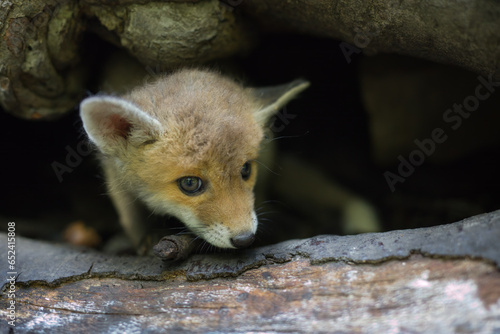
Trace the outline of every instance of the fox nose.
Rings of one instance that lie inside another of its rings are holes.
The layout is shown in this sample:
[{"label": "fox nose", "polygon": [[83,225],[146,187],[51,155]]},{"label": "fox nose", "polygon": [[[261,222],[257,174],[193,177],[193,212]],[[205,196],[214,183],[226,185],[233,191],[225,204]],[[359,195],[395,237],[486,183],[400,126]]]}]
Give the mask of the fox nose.
[{"label": "fox nose", "polygon": [[232,245],[237,248],[242,248],[250,246],[254,241],[255,239],[255,234],[251,232],[245,232],[247,233],[243,233],[231,238],[230,240]]}]

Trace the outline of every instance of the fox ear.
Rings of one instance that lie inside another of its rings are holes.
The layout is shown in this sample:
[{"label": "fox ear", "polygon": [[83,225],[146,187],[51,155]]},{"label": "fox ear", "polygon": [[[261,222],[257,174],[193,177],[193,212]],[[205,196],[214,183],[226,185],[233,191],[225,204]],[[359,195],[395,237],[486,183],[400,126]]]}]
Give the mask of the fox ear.
[{"label": "fox ear", "polygon": [[103,153],[114,153],[121,148],[125,148],[126,144],[129,143],[135,146],[155,139],[161,131],[161,125],[157,120],[150,116],[130,102],[120,98],[108,96],[97,96],[84,99],[80,105],[80,113],[83,123],[84,128],[92,142],[94,142]]},{"label": "fox ear", "polygon": [[304,90],[309,87],[310,83],[307,81],[302,79],[298,79],[287,84],[276,86],[257,88],[251,88],[253,94],[262,103],[263,107],[256,111],[254,115],[257,122],[262,126],[266,125],[271,117],[275,114],[286,104]]}]

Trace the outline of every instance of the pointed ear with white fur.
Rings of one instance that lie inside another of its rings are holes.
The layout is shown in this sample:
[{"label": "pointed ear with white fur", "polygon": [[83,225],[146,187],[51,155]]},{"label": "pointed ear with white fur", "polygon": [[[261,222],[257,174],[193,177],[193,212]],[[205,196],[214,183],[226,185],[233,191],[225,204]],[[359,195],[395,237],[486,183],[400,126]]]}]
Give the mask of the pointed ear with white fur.
[{"label": "pointed ear with white fur", "polygon": [[108,96],[96,96],[84,99],[80,105],[80,114],[83,121],[83,126],[91,141],[95,143],[101,152],[108,154],[118,154],[119,151],[126,148],[128,144],[136,146],[153,141],[157,138],[161,130],[161,124],[155,119],[130,102],[120,98]]},{"label": "pointed ear with white fur", "polygon": [[257,122],[263,127],[267,125],[270,118],[274,115],[286,104],[304,90],[309,87],[310,83],[305,80],[299,79],[287,84],[277,86],[258,88],[251,88],[252,94],[260,100],[263,106],[263,107],[254,113],[254,116]]}]

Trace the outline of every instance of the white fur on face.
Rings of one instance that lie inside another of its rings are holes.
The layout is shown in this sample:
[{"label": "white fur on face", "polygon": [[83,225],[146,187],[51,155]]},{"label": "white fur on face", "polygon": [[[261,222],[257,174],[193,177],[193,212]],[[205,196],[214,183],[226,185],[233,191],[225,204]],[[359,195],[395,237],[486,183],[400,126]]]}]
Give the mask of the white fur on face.
[{"label": "white fur on face", "polygon": [[231,234],[227,226],[226,226],[221,223],[214,223],[209,226],[202,231],[202,238],[211,244],[218,247],[223,248],[236,248],[232,244],[230,238],[231,238]]},{"label": "white fur on face", "polygon": [[[218,247],[223,248],[235,248],[231,242],[231,238],[235,236],[236,234],[231,233],[230,229],[226,226],[221,223],[217,223],[210,224],[208,227],[204,227],[201,237],[211,244]],[[258,224],[258,220],[256,214],[252,210],[250,226],[251,224],[250,232],[254,234],[256,233]]]},{"label": "white fur on face", "polygon": [[[194,213],[188,207],[176,204],[155,196],[149,196],[143,200],[151,207],[154,207],[156,212],[173,216],[180,220],[195,234],[214,246],[222,248],[235,248],[230,239],[243,231],[238,231],[235,233],[228,227],[220,222],[211,222],[205,223],[198,219]],[[258,220],[255,211],[252,210],[250,218],[250,227],[248,232],[255,234],[258,226]]]}]

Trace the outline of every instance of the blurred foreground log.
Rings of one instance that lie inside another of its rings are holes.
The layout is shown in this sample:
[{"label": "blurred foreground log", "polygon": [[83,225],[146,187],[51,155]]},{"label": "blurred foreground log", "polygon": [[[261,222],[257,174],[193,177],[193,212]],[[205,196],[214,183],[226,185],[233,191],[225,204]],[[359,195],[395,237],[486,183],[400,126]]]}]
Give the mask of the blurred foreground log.
[{"label": "blurred foreground log", "polygon": [[[295,240],[251,250],[221,255],[196,255],[181,263],[163,263],[155,258],[135,257],[117,257],[19,238],[16,245],[18,250],[17,267],[19,274],[16,284],[16,333],[76,333],[143,332],[245,332],[249,331],[329,333],[333,332],[376,333],[402,332],[417,333],[492,333],[500,330],[500,246],[500,210],[445,226],[343,237],[323,236],[302,240]],[[7,315],[9,282],[5,282],[0,302],[0,312],[5,320]],[[6,236],[0,245],[3,259],[7,258]],[[2,272],[9,272],[7,266],[2,262]]]}]

